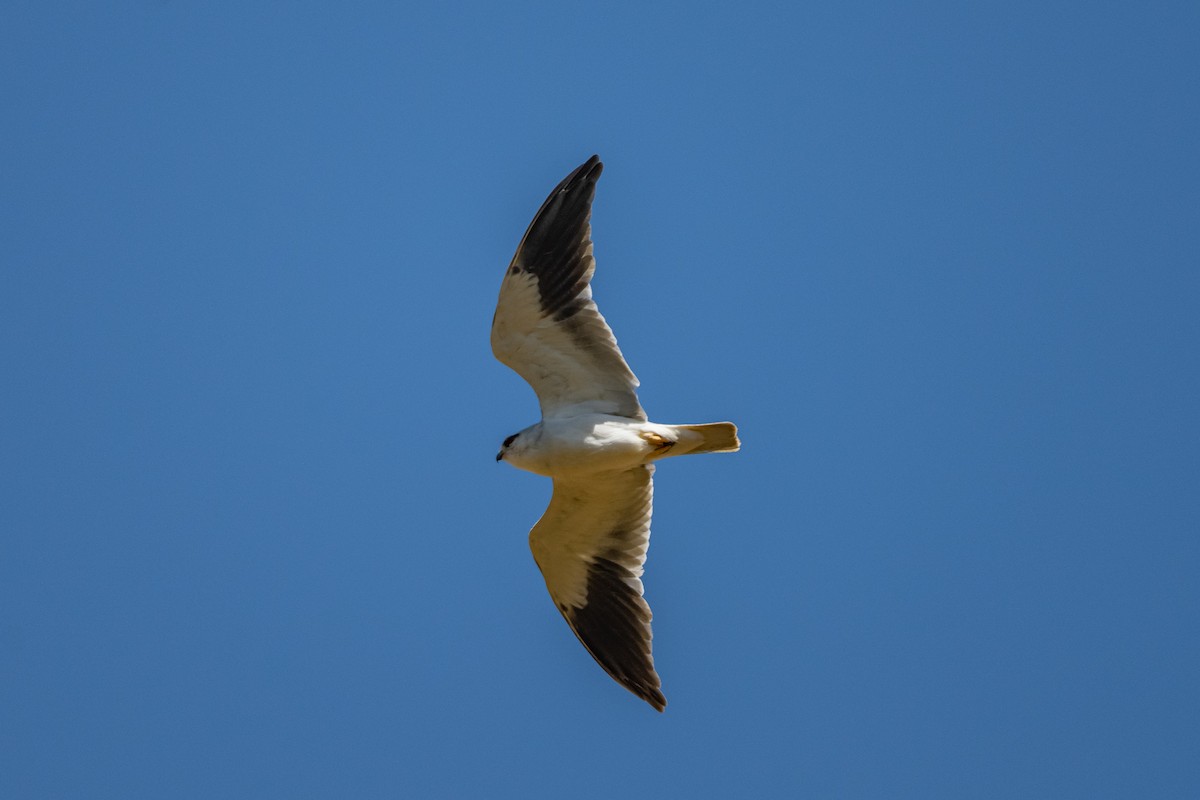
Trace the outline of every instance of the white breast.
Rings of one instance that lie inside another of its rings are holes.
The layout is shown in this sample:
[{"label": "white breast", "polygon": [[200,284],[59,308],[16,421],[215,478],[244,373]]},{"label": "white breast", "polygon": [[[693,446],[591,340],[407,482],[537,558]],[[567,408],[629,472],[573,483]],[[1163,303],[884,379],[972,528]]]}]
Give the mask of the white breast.
[{"label": "white breast", "polygon": [[529,431],[537,434],[527,438],[524,433],[505,459],[515,466],[541,475],[568,477],[604,471],[629,469],[644,463],[652,448],[639,434],[646,424],[626,418],[603,415],[586,415],[578,417],[547,419]]}]

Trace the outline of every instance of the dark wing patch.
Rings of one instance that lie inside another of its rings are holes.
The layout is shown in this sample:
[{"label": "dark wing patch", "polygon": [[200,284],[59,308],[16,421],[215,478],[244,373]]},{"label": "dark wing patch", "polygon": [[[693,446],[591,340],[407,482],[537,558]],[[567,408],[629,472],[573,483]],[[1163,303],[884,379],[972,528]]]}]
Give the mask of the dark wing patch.
[{"label": "dark wing patch", "polygon": [[629,569],[606,557],[596,557],[590,565],[587,573],[586,605],[564,611],[564,615],[577,636],[597,662],[618,682],[660,711],[664,710],[667,701],[661,690],[661,682],[654,668],[651,652],[650,624],[652,615],[647,604],[631,582],[638,580]]},{"label": "dark wing patch", "polygon": [[587,303],[578,297],[588,283],[593,260],[588,250],[591,243],[589,219],[597,181],[604,167],[597,156],[593,155],[560,183],[543,203],[526,232],[512,262],[512,267],[536,276],[542,310],[560,321],[570,318]]}]

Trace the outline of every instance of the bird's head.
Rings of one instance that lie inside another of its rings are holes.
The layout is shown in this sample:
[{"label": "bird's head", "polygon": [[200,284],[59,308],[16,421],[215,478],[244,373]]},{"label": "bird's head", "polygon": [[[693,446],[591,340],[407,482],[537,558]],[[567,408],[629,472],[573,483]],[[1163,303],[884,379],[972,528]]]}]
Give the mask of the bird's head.
[{"label": "bird's head", "polygon": [[508,451],[520,434],[519,433],[510,435],[504,439],[501,448],[496,457],[496,461],[499,462],[503,460]]}]

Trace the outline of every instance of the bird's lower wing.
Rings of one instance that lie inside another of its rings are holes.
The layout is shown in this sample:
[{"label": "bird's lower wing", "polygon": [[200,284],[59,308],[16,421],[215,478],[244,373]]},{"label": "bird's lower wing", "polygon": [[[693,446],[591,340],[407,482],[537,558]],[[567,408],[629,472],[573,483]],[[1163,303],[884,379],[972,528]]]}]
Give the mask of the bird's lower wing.
[{"label": "bird's lower wing", "polygon": [[613,678],[661,712],[667,704],[652,659],[651,611],[643,598],[642,574],[649,540],[653,488],[651,464],[631,470],[596,474],[583,480],[567,481],[556,479],[550,506],[530,534],[530,546],[554,602],[583,645]]}]

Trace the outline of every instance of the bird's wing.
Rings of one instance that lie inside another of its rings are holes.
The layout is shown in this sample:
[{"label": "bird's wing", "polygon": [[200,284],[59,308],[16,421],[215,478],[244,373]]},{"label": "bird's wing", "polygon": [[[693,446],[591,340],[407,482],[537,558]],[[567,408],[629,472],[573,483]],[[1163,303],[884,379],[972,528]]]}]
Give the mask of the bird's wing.
[{"label": "bird's wing", "polygon": [[565,413],[604,413],[646,420],[635,391],[639,383],[622,356],[614,336],[592,298],[590,283],[595,267],[589,220],[595,187],[603,166],[595,155],[565,178],[543,203],[526,232],[505,275],[491,331],[492,350],[497,359],[517,372],[532,386],[540,401],[543,418]]},{"label": "bird's wing", "polygon": [[584,480],[555,480],[551,504],[530,535],[530,545],[553,601],[586,649],[613,678],[661,712],[667,705],[651,655],[651,612],[643,597],[642,573],[649,541],[653,489],[651,464],[629,470],[595,474]]}]

